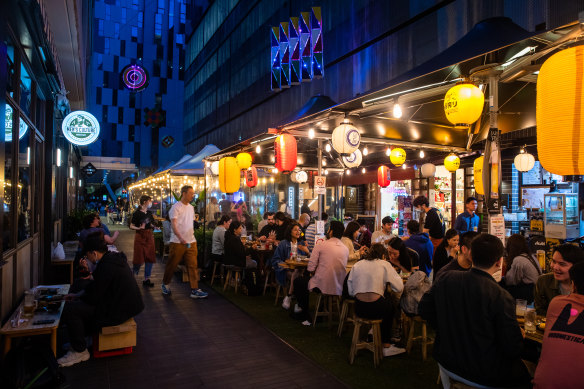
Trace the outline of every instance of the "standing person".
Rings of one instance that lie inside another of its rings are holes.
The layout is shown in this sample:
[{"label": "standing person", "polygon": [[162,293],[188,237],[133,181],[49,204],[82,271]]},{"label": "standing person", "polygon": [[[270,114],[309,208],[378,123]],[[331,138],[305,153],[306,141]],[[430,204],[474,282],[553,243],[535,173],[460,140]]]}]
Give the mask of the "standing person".
[{"label": "standing person", "polygon": [[419,222],[415,220],[411,220],[407,223],[407,227],[409,238],[404,241],[405,246],[417,252],[419,257],[419,264],[420,270],[424,271],[428,277],[432,270],[433,250],[433,246],[427,233],[419,232],[420,228]]},{"label": "standing person", "polygon": [[235,208],[235,212],[236,210],[238,220],[243,223],[243,215],[247,213],[247,207],[246,203],[242,200],[240,200],[236,203]]},{"label": "standing person", "polygon": [[529,387],[530,377],[520,357],[523,344],[523,337],[515,313],[515,301],[509,293],[498,285],[492,275],[500,270],[503,260],[504,248],[502,243],[496,236],[483,234],[471,241],[473,265],[471,271],[461,272],[453,271],[443,275],[422,298],[418,307],[419,313],[436,331],[436,337],[433,354],[439,365],[441,377],[445,387],[449,387],[450,378],[473,387],[481,386],[496,387]]},{"label": "standing person", "polygon": [[429,207],[428,199],[424,196],[417,196],[413,202],[413,206],[420,211],[426,214],[423,232],[428,233],[435,250],[442,241],[444,237],[445,230],[444,225],[444,220],[442,215],[438,209],[433,207]]},{"label": "standing person", "polygon": [[310,257],[307,269],[308,272],[315,272],[309,281],[307,277],[297,277],[293,284],[299,307],[302,311],[303,325],[308,326],[312,324],[308,310],[309,302],[309,291],[311,290],[325,294],[341,296],[342,294],[344,280],[346,276],[346,269],[349,253],[347,248],[341,241],[344,230],[343,222],[338,221],[331,221],[328,233],[329,239],[315,246]]},{"label": "standing person", "polygon": [[465,204],[465,211],[457,216],[455,223],[453,228],[457,230],[461,234],[465,232],[470,231],[479,232],[480,228],[480,218],[475,212],[478,206],[478,202],[476,198],[471,196],[466,199]]},{"label": "standing person", "polygon": [[507,240],[507,248],[506,246],[507,256],[506,261],[507,271],[504,278],[506,288],[515,299],[524,299],[531,303],[534,299],[534,286],[542,272],[538,262],[530,251],[526,238],[519,234],[513,234]]},{"label": "standing person", "polygon": [[567,296],[560,296],[553,299],[549,306],[546,317],[546,327],[543,339],[541,354],[534,377],[534,389],[540,389],[553,388],[572,389],[582,388],[583,384],[581,370],[575,367],[577,363],[581,364],[584,359],[584,344],[581,339],[584,334],[584,263],[577,263],[572,266],[568,272],[573,283],[573,292]]},{"label": "standing person", "polygon": [[358,243],[360,247],[367,247],[367,248],[371,247],[372,234],[369,230],[365,219],[357,219],[357,223],[359,223],[360,227],[359,231],[360,233],[358,240]]},{"label": "standing person", "polygon": [[373,232],[371,239],[371,243],[382,243],[387,248],[388,241],[397,236],[392,233],[392,227],[395,221],[389,216],[387,216],[382,219],[382,226],[381,230]]},{"label": "standing person", "polygon": [[122,223],[120,223],[125,225],[127,222],[128,214],[130,210],[130,205],[127,199],[128,198],[123,198],[122,203],[122,208],[123,212],[122,217]]},{"label": "standing person", "polygon": [[218,204],[217,198],[213,195],[210,199],[209,203],[207,205],[206,212],[206,216],[207,222],[216,220],[220,214],[220,208]]},{"label": "standing person", "polygon": [[387,251],[382,244],[375,243],[363,258],[353,266],[347,281],[348,294],[355,297],[355,313],[358,317],[375,320],[382,319],[381,328],[381,338],[383,345],[383,356],[390,356],[403,353],[407,350],[391,345],[391,332],[394,313],[394,305],[385,298],[385,291],[388,283],[394,292],[401,293],[404,287],[402,279],[388,261]]},{"label": "standing person", "polygon": [[538,315],[546,315],[549,304],[554,297],[561,295],[568,295],[571,291],[571,281],[569,273],[570,268],[575,264],[584,261],[584,255],[582,251],[579,247],[568,244],[563,244],[556,247],[553,254],[551,267],[552,272],[541,275],[537,280],[534,293],[534,303],[536,311]]},{"label": "standing person", "polygon": [[152,287],[154,286],[150,279],[153,265],[156,261],[155,245],[153,233],[154,225],[154,218],[150,210],[152,203],[151,197],[144,195],[139,198],[140,207],[133,213],[131,221],[130,229],[137,231],[134,239],[133,272],[136,277],[139,273],[141,266],[145,263],[143,286]]},{"label": "standing person", "polygon": [[306,241],[306,231],[311,219],[309,214],[305,213],[302,213],[299,218],[298,221],[299,226],[300,224],[301,231],[301,235],[299,239],[304,242]]},{"label": "standing person", "polygon": [[222,196],[222,200],[219,202],[219,206],[222,214],[223,215],[231,216],[231,201],[225,198],[227,197],[223,194]]},{"label": "standing person", "polygon": [[434,278],[442,267],[446,266],[450,262],[455,259],[459,251],[459,236],[458,232],[454,229],[449,229],[446,233],[444,238],[435,250],[433,257],[433,266]]},{"label": "standing person", "polygon": [[460,236],[459,243],[460,249],[459,251],[450,262],[438,269],[434,274],[433,278],[435,282],[443,275],[450,271],[466,271],[472,269],[472,257],[471,246],[473,239],[480,235],[479,233],[472,231],[468,231]]},{"label": "standing person", "polygon": [[308,214],[309,216],[311,215],[311,211],[309,205],[308,206],[309,201],[308,199],[304,199],[303,201],[303,205],[301,207],[301,211],[300,209],[301,214]]},{"label": "standing person", "polygon": [[351,220],[347,225],[341,239],[342,243],[348,248],[349,252],[348,263],[353,264],[358,261],[361,257],[366,251],[367,247],[362,247],[358,250],[354,250],[354,243],[358,235],[359,231],[361,227],[357,222]]},{"label": "standing person", "polygon": [[220,219],[216,228],[214,229],[212,237],[212,245],[211,256],[213,261],[217,261],[224,264],[224,254],[225,238],[225,234],[231,223],[231,219],[227,216],[223,214]]},{"label": "standing person", "polygon": [[197,251],[197,244],[194,234],[194,225],[195,215],[193,206],[189,203],[193,200],[195,194],[192,186],[187,185],[181,188],[181,199],[170,208],[169,217],[171,221],[171,235],[169,253],[169,257],[166,266],[161,288],[164,295],[171,295],[170,285],[174,272],[180,261],[184,259],[186,265],[188,270],[191,292],[190,297],[195,299],[206,298],[209,294],[199,289],[198,284]]}]

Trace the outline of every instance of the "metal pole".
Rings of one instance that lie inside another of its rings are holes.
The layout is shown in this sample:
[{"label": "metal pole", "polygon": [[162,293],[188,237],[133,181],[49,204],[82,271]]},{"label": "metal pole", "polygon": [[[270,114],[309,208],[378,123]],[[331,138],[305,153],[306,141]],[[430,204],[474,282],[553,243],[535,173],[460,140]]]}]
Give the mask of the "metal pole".
[{"label": "metal pole", "polygon": [[[320,138],[318,141],[318,175],[321,176],[322,174],[322,152],[323,142]],[[324,206],[323,202],[324,196],[319,194],[318,197],[318,213],[317,218],[318,220],[322,220],[321,216],[323,212]]]}]

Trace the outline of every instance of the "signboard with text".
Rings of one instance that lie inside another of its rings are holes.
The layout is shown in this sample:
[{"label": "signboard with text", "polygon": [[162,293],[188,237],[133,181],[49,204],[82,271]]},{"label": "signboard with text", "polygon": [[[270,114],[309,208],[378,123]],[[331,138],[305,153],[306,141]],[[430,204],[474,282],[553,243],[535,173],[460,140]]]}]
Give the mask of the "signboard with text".
[{"label": "signboard with text", "polygon": [[62,126],[62,130],[65,137],[72,144],[80,146],[84,146],[92,143],[97,140],[100,132],[100,125],[96,118],[90,113],[83,111],[74,111],[67,115],[63,121]]},{"label": "signboard with text", "polygon": [[314,179],[314,193],[320,195],[326,195],[326,177],[324,176],[315,176]]}]

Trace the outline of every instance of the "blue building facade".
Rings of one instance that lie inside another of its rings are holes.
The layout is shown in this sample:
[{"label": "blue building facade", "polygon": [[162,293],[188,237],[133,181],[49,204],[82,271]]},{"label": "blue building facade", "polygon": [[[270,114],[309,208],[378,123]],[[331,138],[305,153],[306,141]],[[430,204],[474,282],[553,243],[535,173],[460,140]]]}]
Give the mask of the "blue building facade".
[{"label": "blue building facade", "polygon": [[[183,102],[185,50],[185,33],[189,0],[94,0],[93,51],[88,74],[88,110],[100,120],[102,133],[99,140],[89,147],[89,156],[119,157],[128,158],[141,169],[155,169],[183,156]],[[149,77],[148,85],[141,91],[129,89],[123,81],[122,72],[129,65],[136,65],[146,70]]]}]

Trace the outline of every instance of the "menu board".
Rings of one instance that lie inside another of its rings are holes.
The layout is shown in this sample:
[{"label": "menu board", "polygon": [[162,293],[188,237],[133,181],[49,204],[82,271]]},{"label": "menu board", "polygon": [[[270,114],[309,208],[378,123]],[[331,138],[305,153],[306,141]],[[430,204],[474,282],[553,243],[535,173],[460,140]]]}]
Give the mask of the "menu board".
[{"label": "menu board", "polygon": [[522,175],[522,184],[525,185],[541,185],[542,183],[542,171],[541,166],[539,161],[536,161],[534,167],[530,170],[527,172],[523,172]]},{"label": "menu board", "polygon": [[549,186],[540,186],[538,187],[521,187],[521,196],[520,205],[528,209],[544,209],[544,195],[550,192]]}]

